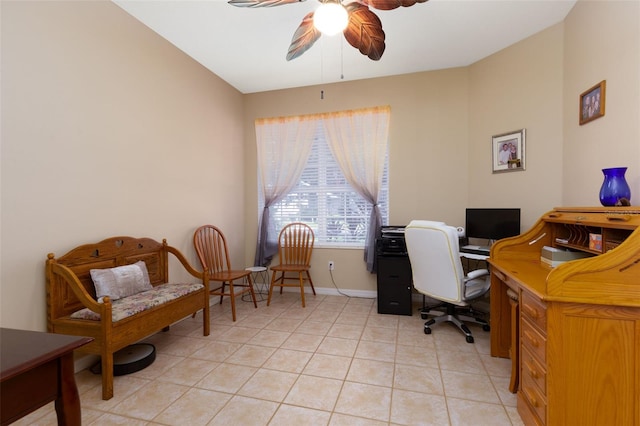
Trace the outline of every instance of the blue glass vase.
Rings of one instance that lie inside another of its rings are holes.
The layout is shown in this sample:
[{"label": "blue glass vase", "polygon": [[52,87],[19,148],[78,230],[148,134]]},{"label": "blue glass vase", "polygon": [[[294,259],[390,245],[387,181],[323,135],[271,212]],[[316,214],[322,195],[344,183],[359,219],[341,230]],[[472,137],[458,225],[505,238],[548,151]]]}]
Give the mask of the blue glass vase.
[{"label": "blue glass vase", "polygon": [[625,174],[628,167],[618,167],[614,168],[601,169],[604,175],[604,181],[600,190],[599,198],[602,205],[605,206],[630,205],[630,188],[625,179]]}]

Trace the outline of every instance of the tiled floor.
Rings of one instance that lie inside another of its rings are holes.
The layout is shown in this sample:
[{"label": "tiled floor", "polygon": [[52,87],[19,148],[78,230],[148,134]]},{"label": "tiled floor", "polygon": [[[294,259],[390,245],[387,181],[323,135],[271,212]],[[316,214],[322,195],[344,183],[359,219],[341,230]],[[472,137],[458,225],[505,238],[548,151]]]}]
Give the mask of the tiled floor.
[{"label": "tiled floor", "polygon": [[[490,357],[489,333],[471,325],[476,343],[468,344],[460,332],[448,324],[434,326],[432,335],[423,334],[423,323],[418,312],[411,316],[379,315],[375,300],[337,296],[307,296],[307,308],[302,308],[297,293],[275,294],[270,307],[263,300],[255,310],[251,303],[237,301],[238,321],[232,323],[229,303],[212,305],[211,336],[202,336],[201,318],[189,318],[146,340],[156,345],[157,357],[152,365],[136,373],[115,377],[115,396],[109,401],[102,401],[100,377],[86,370],[76,374],[81,397],[83,424],[88,425],[315,425],[522,425],[517,413],[515,396],[508,392],[510,361]],[[54,406],[50,404],[15,423],[19,425],[56,425]]]}]

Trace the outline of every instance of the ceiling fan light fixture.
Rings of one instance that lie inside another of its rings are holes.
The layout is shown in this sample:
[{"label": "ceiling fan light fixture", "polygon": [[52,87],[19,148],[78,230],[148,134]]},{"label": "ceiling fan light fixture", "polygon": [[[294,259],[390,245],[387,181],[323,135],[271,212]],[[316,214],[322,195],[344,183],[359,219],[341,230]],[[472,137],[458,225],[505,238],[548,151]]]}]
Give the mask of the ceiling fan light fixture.
[{"label": "ceiling fan light fixture", "polygon": [[321,4],[319,8],[315,11],[313,16],[314,26],[323,34],[331,36],[343,32],[348,23],[348,14],[346,9],[338,2],[327,2]]}]

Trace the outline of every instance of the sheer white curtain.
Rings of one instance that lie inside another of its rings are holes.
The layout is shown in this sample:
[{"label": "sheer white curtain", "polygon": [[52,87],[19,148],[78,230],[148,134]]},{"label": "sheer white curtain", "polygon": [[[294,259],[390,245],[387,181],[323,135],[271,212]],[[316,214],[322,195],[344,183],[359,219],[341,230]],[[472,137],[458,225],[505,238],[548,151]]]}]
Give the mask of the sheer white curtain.
[{"label": "sheer white curtain", "polygon": [[257,144],[257,159],[265,205],[259,221],[258,236],[254,265],[259,266],[266,266],[277,252],[277,237],[269,213],[269,207],[283,198],[297,183],[308,159],[311,149],[318,117],[308,116],[291,117],[262,119],[256,120],[255,124]]},{"label": "sheer white curtain", "polygon": [[355,190],[372,205],[372,209],[365,242],[364,257],[368,271],[375,272],[375,238],[382,224],[381,214],[377,204],[384,168],[385,159],[388,147],[388,140],[390,116],[390,107],[386,106],[366,109],[325,114],[323,120],[329,146],[346,179]]}]

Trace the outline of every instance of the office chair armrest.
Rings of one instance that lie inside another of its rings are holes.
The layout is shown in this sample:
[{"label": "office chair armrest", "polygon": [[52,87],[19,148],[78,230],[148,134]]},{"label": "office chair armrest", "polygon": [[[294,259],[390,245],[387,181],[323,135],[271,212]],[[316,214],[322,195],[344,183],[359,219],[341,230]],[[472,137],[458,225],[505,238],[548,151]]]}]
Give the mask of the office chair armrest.
[{"label": "office chair armrest", "polygon": [[486,269],[479,269],[478,270],[470,271],[467,275],[465,280],[469,280],[473,279],[487,275],[489,275],[489,271]]}]

